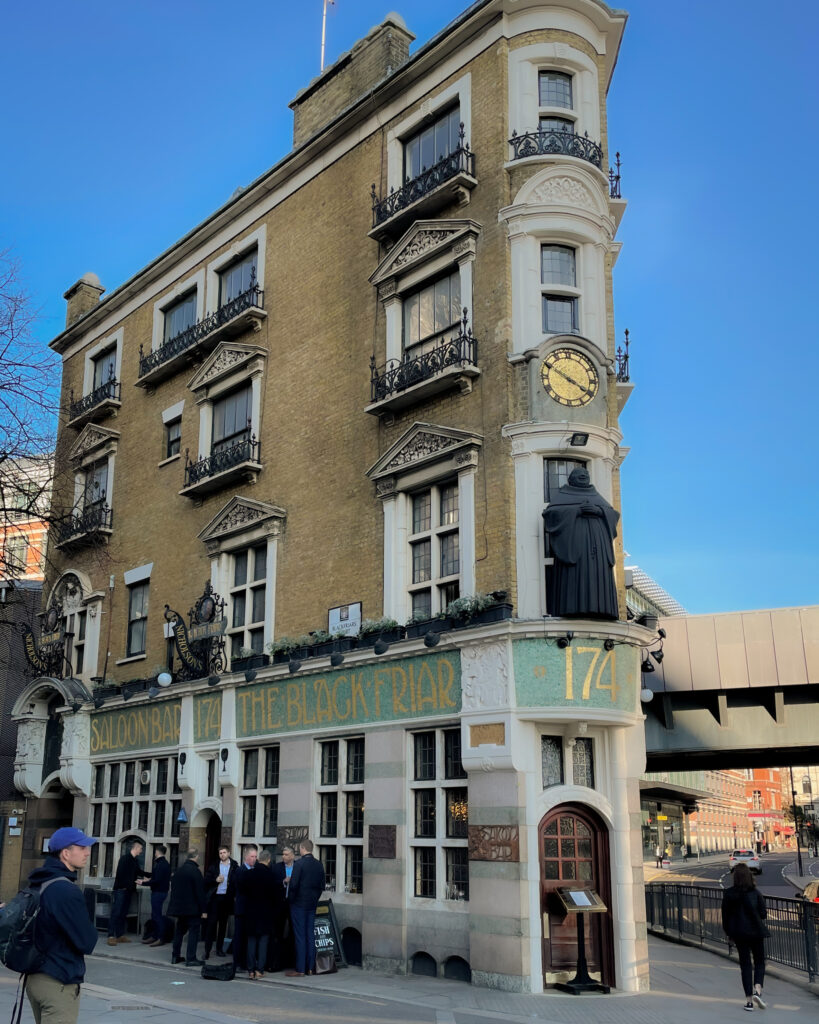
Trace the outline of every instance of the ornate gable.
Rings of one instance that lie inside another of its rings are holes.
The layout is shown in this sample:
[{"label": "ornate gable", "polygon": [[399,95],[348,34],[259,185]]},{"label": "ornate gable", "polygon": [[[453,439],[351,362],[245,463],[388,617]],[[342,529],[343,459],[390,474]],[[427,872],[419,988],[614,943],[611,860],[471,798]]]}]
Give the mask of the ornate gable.
[{"label": "ornate gable", "polygon": [[550,166],[534,175],[524,183],[514,200],[513,211],[522,206],[533,207],[538,206],[580,210],[597,218],[610,220],[607,198],[599,180],[584,168],[572,167],[569,171],[564,165]]},{"label": "ornate gable", "polygon": [[475,463],[478,449],[484,440],[479,435],[456,429],[416,421],[367,472],[368,477],[376,482],[445,462],[457,467]]},{"label": "ornate gable", "polygon": [[474,253],[476,240],[481,226],[473,220],[460,219],[456,220],[442,220],[416,221],[400,239],[380,263],[370,280],[373,285],[382,285],[415,267],[443,253],[453,253],[457,255],[470,250]]},{"label": "ornate gable", "polygon": [[94,424],[88,424],[81,432],[69,452],[69,459],[76,464],[80,463],[90,454],[100,452],[108,446],[115,445],[120,436],[119,432],[104,428]]},{"label": "ornate gable", "polygon": [[252,531],[255,535],[266,536],[277,536],[281,533],[286,517],[286,511],[278,506],[236,495],[232,498],[216,515],[197,536],[207,545],[209,552],[214,553],[220,549],[223,543],[240,534],[245,534]]},{"label": "ornate gable", "polygon": [[188,383],[188,387],[192,392],[207,388],[228,375],[242,369],[250,370],[250,365],[255,360],[266,359],[267,352],[263,347],[230,342],[223,342],[216,347]]}]

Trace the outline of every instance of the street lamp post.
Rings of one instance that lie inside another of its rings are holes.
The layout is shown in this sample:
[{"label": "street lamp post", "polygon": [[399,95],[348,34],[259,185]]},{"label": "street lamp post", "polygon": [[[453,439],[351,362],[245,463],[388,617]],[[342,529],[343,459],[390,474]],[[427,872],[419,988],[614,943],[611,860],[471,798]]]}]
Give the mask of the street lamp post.
[{"label": "street lamp post", "polygon": [[796,839],[797,863],[799,876],[803,876],[803,868],[800,844],[799,832],[797,818],[796,790],[794,783],[792,766],[789,767],[794,824],[794,832]]}]

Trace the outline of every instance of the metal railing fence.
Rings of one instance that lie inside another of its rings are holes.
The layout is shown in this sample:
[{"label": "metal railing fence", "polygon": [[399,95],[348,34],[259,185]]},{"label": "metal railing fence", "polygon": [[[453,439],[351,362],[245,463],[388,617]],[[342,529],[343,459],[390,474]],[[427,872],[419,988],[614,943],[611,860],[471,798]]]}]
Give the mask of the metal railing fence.
[{"label": "metal railing fence", "polygon": [[[649,931],[701,946],[707,943],[724,947],[730,952],[732,944],[722,929],[721,912],[723,890],[719,888],[670,883],[646,885],[647,922]],[[807,973],[811,982],[819,975],[819,904],[796,898],[765,896],[769,937],[764,941],[767,960]]]}]

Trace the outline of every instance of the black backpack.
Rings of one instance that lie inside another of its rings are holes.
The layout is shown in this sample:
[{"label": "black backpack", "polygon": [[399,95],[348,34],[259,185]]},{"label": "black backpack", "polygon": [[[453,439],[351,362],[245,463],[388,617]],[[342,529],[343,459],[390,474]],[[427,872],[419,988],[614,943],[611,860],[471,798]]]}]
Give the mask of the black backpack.
[{"label": "black backpack", "polygon": [[0,919],[0,962],[11,970],[23,974],[37,973],[45,959],[45,953],[38,948],[35,935],[36,921],[39,914],[42,894],[53,882],[64,881],[73,884],[69,878],[60,876],[47,880],[38,887],[25,887],[2,909]]}]

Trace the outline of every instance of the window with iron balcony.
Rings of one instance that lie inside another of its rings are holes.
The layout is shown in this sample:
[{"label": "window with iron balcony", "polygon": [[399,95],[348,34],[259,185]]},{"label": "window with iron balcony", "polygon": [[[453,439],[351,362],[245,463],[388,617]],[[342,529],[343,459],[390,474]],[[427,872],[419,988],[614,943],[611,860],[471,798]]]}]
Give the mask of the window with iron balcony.
[{"label": "window with iron balcony", "polygon": [[100,421],[118,410],[121,405],[121,383],[119,379],[119,368],[121,356],[122,329],[89,349],[85,356],[83,375],[82,396],[75,399],[74,388],[70,392],[68,419],[68,425],[76,430],[89,422]]}]

